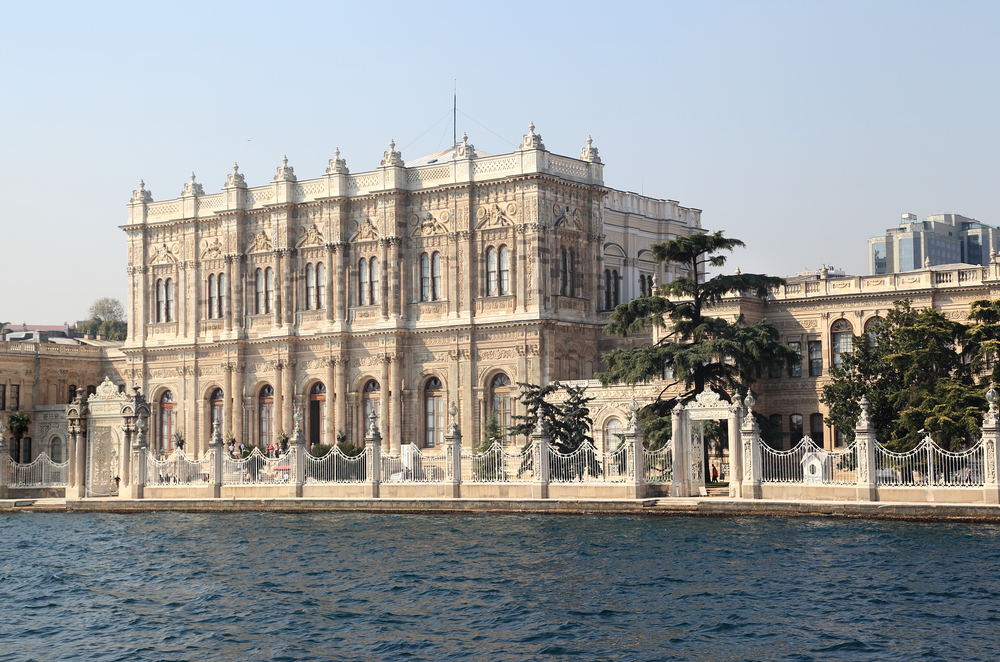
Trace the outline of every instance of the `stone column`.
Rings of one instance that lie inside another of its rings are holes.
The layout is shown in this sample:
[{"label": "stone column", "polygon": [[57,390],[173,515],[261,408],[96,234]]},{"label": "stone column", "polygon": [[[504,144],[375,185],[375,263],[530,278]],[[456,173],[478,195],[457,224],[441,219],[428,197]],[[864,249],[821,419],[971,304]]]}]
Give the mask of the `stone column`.
[{"label": "stone column", "polygon": [[331,358],[327,358],[324,363],[326,370],[325,384],[326,388],[325,425],[326,433],[325,438],[320,442],[327,445],[334,445],[336,442],[336,432],[334,414],[335,403],[339,405],[337,401],[337,392],[335,389],[335,359]]},{"label": "stone column", "polygon": [[390,238],[384,238],[379,241],[380,252],[379,263],[380,261],[379,280],[377,285],[373,284],[373,287],[377,287],[379,291],[379,297],[380,315],[383,320],[387,319],[389,314],[389,279],[390,267],[388,261],[388,246],[390,242]]},{"label": "stone column", "polygon": [[856,475],[857,485],[857,499],[865,501],[878,501],[875,460],[876,444],[875,432],[870,423],[868,412],[869,401],[863,395],[860,402],[861,410],[855,429],[857,471]]},{"label": "stone column", "polygon": [[276,327],[282,327],[282,317],[281,313],[282,299],[281,295],[282,287],[282,278],[281,267],[282,263],[280,250],[273,250],[273,268],[274,280],[272,293],[273,299],[273,308],[272,312],[273,318],[273,325]]},{"label": "stone column", "polygon": [[[392,453],[391,444],[392,440],[387,438],[390,434],[390,430],[388,426],[390,411],[390,397],[389,393],[391,388],[388,375],[390,359],[389,355],[382,355],[381,362],[379,379],[380,389],[380,410],[381,415],[378,422],[381,442],[384,446],[382,450],[387,453]],[[362,408],[360,416],[364,416]]]},{"label": "stone column", "polygon": [[761,465],[759,427],[753,416],[752,405],[756,402],[752,394],[748,394],[745,401],[746,405],[746,413],[741,430],[741,442],[743,457],[743,479],[742,484],[743,498],[750,499],[762,499],[761,488]]},{"label": "stone column", "polygon": [[637,417],[637,412],[640,407],[633,394],[629,407],[632,416],[624,430],[626,449],[626,470],[628,494],[628,498],[642,498],[646,496],[646,485],[644,468],[645,464],[645,450],[643,446],[643,435]]},{"label": "stone column", "polygon": [[743,498],[742,485],[742,454],[739,447],[740,437],[740,422],[743,417],[742,399],[737,395],[730,406],[730,415],[728,421],[729,459],[729,473],[727,477],[729,484],[729,498]]},{"label": "stone column", "polygon": [[295,394],[294,389],[294,383],[295,363],[290,360],[286,362],[282,375],[284,382],[282,388],[282,420],[285,425],[292,424],[293,420],[293,407]]},{"label": "stone column", "polygon": [[212,457],[213,469],[211,479],[212,497],[217,499],[221,497],[221,490],[223,475],[223,461],[225,453],[225,447],[218,421],[213,422],[213,429],[209,444],[209,452],[213,453]]},{"label": "stone column", "polygon": [[[277,359],[274,363],[275,369],[273,389],[274,389],[274,396],[273,419],[274,423],[272,431],[272,438],[276,438],[277,431],[283,429],[283,383],[282,374],[287,362]],[[261,439],[258,443],[265,446],[272,440],[265,440]]]},{"label": "stone column", "polygon": [[[339,299],[334,290],[334,284],[333,275],[336,268],[336,253],[334,244],[328,243],[325,245],[326,251],[325,255],[326,265],[326,286],[325,319],[328,324],[334,320],[335,302]],[[332,394],[332,383],[327,385]]]},{"label": "stone column", "polygon": [[225,287],[219,287],[219,296],[223,297],[223,308],[224,330],[231,333],[233,327],[232,302],[233,298],[232,273],[232,267],[233,257],[226,254],[224,263],[225,265]]},{"label": "stone column", "polygon": [[448,410],[450,418],[450,423],[445,432],[444,439],[446,451],[446,470],[445,495],[454,498],[461,498],[461,467],[462,437],[460,428],[456,421],[458,410],[453,401]]},{"label": "stone column", "polygon": [[539,416],[534,430],[531,435],[534,473],[534,479],[532,485],[532,499],[548,499],[549,467],[549,434],[543,418]]},{"label": "stone column", "polygon": [[381,435],[376,422],[377,418],[373,411],[369,418],[369,422],[365,436],[366,453],[368,453],[369,463],[368,471],[371,490],[370,498],[379,498],[379,489],[381,478]]},{"label": "stone column", "polygon": [[684,496],[690,496],[689,490],[690,486],[689,481],[685,480],[687,473],[688,441],[687,443],[685,407],[679,402],[672,411],[673,461],[671,495],[675,497]]},{"label": "stone column", "polygon": [[305,438],[301,428],[301,420],[303,416],[300,410],[294,413],[294,429],[289,439],[290,455],[289,459],[291,466],[289,497],[302,497],[302,491],[305,478]]},{"label": "stone column", "polygon": [[147,467],[148,447],[146,433],[146,428],[148,424],[148,417],[142,416],[136,419],[136,427],[137,431],[132,446],[132,454],[134,458],[134,468],[132,474],[132,479],[128,488],[128,497],[134,499],[144,499],[144,490],[147,480]]},{"label": "stone column", "polygon": [[244,311],[243,303],[245,276],[243,266],[244,255],[240,254],[231,255],[234,266],[231,270],[233,275],[228,284],[230,299],[230,310],[233,318],[232,325],[236,328],[242,328],[244,323],[243,319]]},{"label": "stone column", "polygon": [[403,296],[402,298],[401,288],[403,281],[399,260],[399,252],[400,238],[396,237],[390,237],[388,241],[388,265],[391,271],[387,275],[387,286],[389,289],[389,310],[390,314],[393,319],[399,319],[401,312]]},{"label": "stone column", "polygon": [[398,352],[390,356],[389,371],[389,388],[388,401],[389,409],[390,437],[390,452],[397,455],[400,451],[402,430],[402,406],[402,374],[401,365],[404,356]]},{"label": "stone column", "polygon": [[292,326],[294,322],[295,300],[293,285],[296,280],[297,272],[294,259],[295,253],[294,249],[289,248],[283,250],[282,270],[283,269],[281,285],[283,291],[282,306],[282,311],[285,325]]},{"label": "stone column", "polygon": [[992,384],[986,395],[989,406],[981,430],[984,449],[984,502],[993,504],[1000,503],[1000,460],[998,456],[997,448],[1000,443],[1000,418],[997,411],[996,403],[998,399],[998,392]]},{"label": "stone column", "polygon": [[233,421],[235,392],[234,394],[234,364],[230,363],[226,363],[222,366],[225,372],[223,408],[223,421],[231,432],[234,428]]},{"label": "stone column", "polygon": [[337,272],[336,287],[335,318],[337,322],[343,322],[346,318],[348,287],[348,282],[350,277],[348,244],[342,242],[334,254]]},{"label": "stone column", "polygon": [[233,404],[232,412],[233,416],[230,423],[235,441],[237,448],[241,442],[244,442],[243,434],[243,399],[242,394],[244,386],[244,364],[240,363],[233,364],[235,371],[232,390]]},{"label": "stone column", "polygon": [[346,366],[344,358],[340,357],[334,357],[336,392],[335,400],[336,406],[336,425],[347,434],[352,442],[357,439],[349,428],[347,421],[347,402],[348,396],[346,378]]}]

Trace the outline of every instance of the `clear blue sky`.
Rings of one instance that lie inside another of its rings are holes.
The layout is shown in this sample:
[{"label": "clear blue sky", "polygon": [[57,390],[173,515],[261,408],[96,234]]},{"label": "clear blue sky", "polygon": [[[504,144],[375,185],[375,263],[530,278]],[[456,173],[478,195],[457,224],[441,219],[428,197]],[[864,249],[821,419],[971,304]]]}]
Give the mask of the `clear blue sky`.
[{"label": "clear blue sky", "polygon": [[726,267],[784,275],[830,263],[856,274],[867,272],[866,238],[898,223],[900,213],[958,212],[1000,226],[997,190],[1000,2],[710,2],[630,3],[331,3],[327,2],[5,3],[0,30],[4,53],[0,102],[0,266],[0,321],[57,324],[82,318],[94,298],[126,296],[125,205],[141,177],[158,201],[178,196],[192,169],[208,193],[218,191],[235,160],[252,186],[268,183],[285,153],[300,179],[319,176],[338,145],[352,172],[373,169],[392,137],[406,160],[444,148],[450,140],[450,109],[453,80],[459,79],[458,132],[487,153],[510,151],[532,119],[552,152],[577,156],[589,133],[602,154],[607,184],[702,208],[704,225],[748,242]]}]

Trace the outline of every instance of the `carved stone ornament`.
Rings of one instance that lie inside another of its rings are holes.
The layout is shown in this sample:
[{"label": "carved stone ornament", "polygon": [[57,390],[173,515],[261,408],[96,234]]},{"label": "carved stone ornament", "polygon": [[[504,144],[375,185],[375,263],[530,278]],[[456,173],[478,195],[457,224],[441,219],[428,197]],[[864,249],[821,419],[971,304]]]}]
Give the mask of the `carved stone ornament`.
[{"label": "carved stone ornament", "polygon": [[522,139],[522,143],[519,149],[524,150],[531,149],[546,150],[540,134],[536,134],[533,122],[529,122],[529,133],[524,135]]},{"label": "carved stone ornament", "polygon": [[239,172],[238,164],[234,162],[233,172],[228,175],[224,188],[247,188],[247,187],[244,175]]},{"label": "carved stone ornament", "polygon": [[185,184],[181,196],[193,196],[204,195],[204,190],[202,185],[196,182],[196,176],[194,172],[191,172],[190,181]]},{"label": "carved stone ornament", "polygon": [[586,146],[581,151],[581,160],[599,164],[602,163],[598,153],[598,149],[592,147],[592,139],[589,134],[586,142]]},{"label": "carved stone ornament", "polygon": [[284,181],[287,182],[296,182],[297,179],[294,173],[294,168],[289,166],[287,156],[284,156],[282,160],[282,166],[277,167],[275,176],[273,181],[278,182]]},{"label": "carved stone ornament", "polygon": [[298,248],[310,246],[321,246],[324,242],[323,237],[315,223],[312,226],[304,231],[303,237],[297,244]]},{"label": "carved stone ornament", "polygon": [[577,208],[571,209],[567,206],[557,204],[553,206],[554,227],[566,227],[578,230],[582,230],[582,219],[580,210]]},{"label": "carved stone ornament", "polygon": [[996,469],[996,452],[995,443],[992,438],[985,438],[985,456],[986,478],[986,483],[991,484],[996,484],[997,480]]},{"label": "carved stone ornament", "polygon": [[427,236],[447,234],[448,230],[444,224],[433,217],[431,213],[427,212],[422,222],[415,214],[416,225],[411,232],[411,237]]},{"label": "carved stone ornament", "polygon": [[467,133],[463,132],[462,141],[455,149],[454,156],[455,159],[472,159],[477,158],[477,155],[474,146],[468,143]]},{"label": "carved stone ornament", "polygon": [[335,149],[335,154],[334,158],[329,160],[329,163],[325,174],[349,174],[349,170],[346,164],[346,160],[340,158],[339,147]]},{"label": "carved stone ornament", "polygon": [[166,263],[177,263],[177,258],[164,242],[158,246],[152,247],[149,264]]},{"label": "carved stone ornament", "polygon": [[396,166],[403,167],[404,163],[401,157],[401,153],[399,151],[395,151],[395,145],[394,140],[390,140],[389,149],[385,152],[383,158],[380,163],[380,167]]},{"label": "carved stone ornament", "polygon": [[208,241],[203,242],[204,248],[201,254],[201,260],[214,259],[218,259],[222,257],[222,245],[217,236],[210,244]]},{"label": "carved stone ornament", "polygon": [[870,421],[868,413],[869,402],[864,394],[859,403],[861,410],[857,421],[856,428],[858,430],[865,430],[867,431],[870,426]]},{"label": "carved stone ornament", "polygon": [[272,245],[265,231],[261,230],[257,235],[252,235],[247,249],[247,253],[251,253],[268,252],[272,250]]},{"label": "carved stone ornament", "polygon": [[93,395],[89,397],[89,400],[127,400],[128,396],[120,391],[116,385],[112,382],[108,376],[105,376],[104,381],[98,385]]},{"label": "carved stone ornament", "polygon": [[708,408],[712,408],[723,407],[728,408],[728,404],[721,400],[720,395],[712,390],[706,389],[697,395],[694,402],[689,404],[689,408],[693,407]]},{"label": "carved stone ornament", "polygon": [[[480,229],[492,227],[509,226],[513,224],[507,213],[496,204],[486,207],[480,207],[477,212],[477,216],[479,220],[476,227]],[[508,208],[514,207],[511,213],[517,209],[514,203],[509,203]]]},{"label": "carved stone ornament", "polygon": [[352,241],[368,241],[377,240],[379,236],[378,230],[370,218],[361,223],[352,238]]},{"label": "carved stone ornament", "polygon": [[131,201],[133,203],[149,203],[153,202],[151,191],[147,191],[145,188],[144,181],[140,179],[140,186],[138,190],[134,190]]}]

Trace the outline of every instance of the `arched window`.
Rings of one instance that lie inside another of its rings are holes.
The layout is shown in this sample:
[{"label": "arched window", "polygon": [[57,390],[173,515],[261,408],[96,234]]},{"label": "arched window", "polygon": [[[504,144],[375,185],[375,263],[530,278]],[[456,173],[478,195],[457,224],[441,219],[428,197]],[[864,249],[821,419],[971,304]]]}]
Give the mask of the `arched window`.
[{"label": "arched window", "polygon": [[[76,391],[77,387],[75,384],[71,384],[68,388],[69,393],[68,395],[67,404],[71,403],[76,396]],[[2,395],[2,389],[0,389],[0,395]],[[4,409],[0,406],[0,410]],[[2,400],[0,400],[0,403],[2,403]]]},{"label": "arched window", "polygon": [[612,270],[611,276],[612,282],[612,308],[616,307],[620,304],[619,276],[617,270]]},{"label": "arched window", "polygon": [[567,251],[565,247],[561,247],[560,252],[560,288],[559,292],[561,296],[567,296],[569,274],[568,269],[568,264]]},{"label": "arched window", "polygon": [[567,296],[576,297],[576,275],[574,263],[575,261],[575,254],[573,250],[569,248],[568,253],[568,265],[567,263],[568,271]]},{"label": "arched window", "polygon": [[438,377],[432,377],[426,383],[424,389],[425,419],[426,423],[425,432],[425,447],[443,446],[445,411],[442,385]]},{"label": "arched window", "polygon": [[174,285],[172,279],[168,278],[165,283],[166,295],[166,313],[164,321],[169,322],[173,321],[175,319],[174,290]]},{"label": "arched window", "polygon": [[442,299],[442,273],[441,256],[439,252],[435,252],[432,257],[431,276],[431,295],[434,301]]},{"label": "arched window", "polygon": [[803,437],[803,417],[799,414],[793,414],[789,416],[790,432],[790,447],[793,447],[801,441]]},{"label": "arched window", "polygon": [[369,271],[370,269],[370,295],[369,297],[372,305],[378,304],[380,300],[379,261],[374,257],[370,259]]},{"label": "arched window", "polygon": [[364,418],[364,429],[367,431],[370,416],[374,411],[376,419],[380,419],[380,383],[376,380],[372,379],[366,383],[362,391],[362,395]]},{"label": "arched window", "polygon": [[604,309],[609,311],[612,307],[612,300],[611,271],[607,268],[604,272],[604,294],[605,300]]},{"label": "arched window", "polygon": [[265,271],[265,313],[273,313],[275,309],[275,292],[274,273],[272,268],[268,267]]},{"label": "arched window", "polygon": [[779,436],[778,442],[775,446],[776,450],[783,450],[783,437],[782,418],[781,414],[772,414],[769,419]]},{"label": "arched window", "polygon": [[263,269],[257,268],[255,274],[255,293],[254,310],[255,314],[261,314],[265,312],[265,287]]},{"label": "arched window", "polygon": [[208,434],[210,438],[214,430],[214,426],[217,420],[218,422],[221,436],[225,434],[224,424],[225,426],[224,415],[224,394],[222,388],[215,388],[211,393],[209,397],[210,413],[209,427]]},{"label": "arched window", "polygon": [[834,321],[831,327],[832,363],[833,367],[842,367],[842,354],[850,354],[853,350],[853,327],[848,320],[842,318]]},{"label": "arched window", "polygon": [[431,293],[430,259],[427,253],[423,253],[420,257],[420,301],[430,301]]},{"label": "arched window", "polygon": [[510,294],[510,267],[509,252],[507,246],[501,246],[499,250],[499,294],[506,295]]},{"label": "arched window", "polygon": [[157,447],[161,454],[170,452],[173,448],[173,441],[172,437],[176,430],[176,414],[172,392],[167,389],[162,395],[159,401],[160,432]]},{"label": "arched window", "polygon": [[367,260],[363,258],[359,261],[358,270],[358,290],[359,292],[358,305],[364,306],[369,304],[369,269]]},{"label": "arched window", "polygon": [[491,390],[492,410],[496,415],[501,428],[503,440],[505,444],[509,441],[509,433],[508,429],[511,423],[511,383],[509,377],[503,373],[499,373],[492,379],[490,390]]},{"label": "arched window", "polygon": [[810,436],[815,443],[822,449],[824,446],[824,424],[823,415],[819,413],[815,413],[810,416]]},{"label": "arched window", "polygon": [[497,253],[495,247],[489,247],[487,251],[487,296],[496,296],[498,287],[498,272]]},{"label": "arched window", "polygon": [[273,387],[269,385],[264,385],[260,390],[258,396],[258,445],[267,446],[272,439],[273,429],[274,401],[274,394]]},{"label": "arched window", "polygon": [[317,304],[317,309],[323,309],[327,306],[326,299],[325,265],[325,264],[319,261],[316,265],[316,274]]},{"label": "arched window", "polygon": [[326,388],[322,382],[316,382],[310,390],[309,401],[308,438],[310,448],[314,445],[323,443],[326,438]]},{"label": "arched window", "polygon": [[163,279],[157,279],[156,284],[156,322],[159,323],[166,321],[166,301],[165,284]]},{"label": "arched window", "polygon": [[864,331],[868,339],[869,348],[874,348],[876,341],[876,334],[878,327],[885,320],[878,316],[874,316],[865,322]]},{"label": "arched window", "polygon": [[217,278],[218,288],[219,290],[218,295],[216,315],[217,318],[222,318],[223,314],[223,303],[227,294],[228,283],[225,274],[218,274]]},{"label": "arched window", "polygon": [[316,292],[316,278],[315,267],[311,262],[306,265],[306,310],[317,309]]},{"label": "arched window", "polygon": [[52,438],[50,445],[50,450],[49,455],[51,460],[55,463],[61,463],[63,460],[63,443],[60,437],[57,436]]},{"label": "arched window", "polygon": [[613,417],[607,421],[605,428],[605,452],[612,452],[618,449],[619,445],[624,441],[623,428],[621,420]]},{"label": "arched window", "polygon": [[208,280],[208,318],[215,318],[218,298],[218,283],[214,274],[210,274]]}]

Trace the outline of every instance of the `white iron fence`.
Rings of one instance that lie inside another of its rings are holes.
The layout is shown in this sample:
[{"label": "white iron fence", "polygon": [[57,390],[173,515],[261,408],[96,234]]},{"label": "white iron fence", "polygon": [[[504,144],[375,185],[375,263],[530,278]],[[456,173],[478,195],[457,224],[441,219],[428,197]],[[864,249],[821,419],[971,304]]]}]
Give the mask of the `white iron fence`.
[{"label": "white iron fence", "polygon": [[764,445],[760,445],[761,475],[761,483],[767,483],[830,485],[854,485],[857,481],[857,444],[853,443],[845,450],[836,452],[823,450],[807,436],[802,439],[795,447],[787,451],[778,451]]},{"label": "white iron fence", "polygon": [[403,445],[399,456],[381,455],[381,483],[431,483],[444,482],[447,475],[447,452],[443,448],[438,454],[432,455],[425,454],[414,445]]},{"label": "white iron fence", "polygon": [[643,482],[650,483],[670,484],[673,479],[673,440],[669,440],[663,447],[654,451],[643,449]]},{"label": "white iron fence", "polygon": [[875,475],[876,483],[881,486],[976,487],[984,485],[984,451],[982,441],[966,451],[954,452],[946,451],[935,443],[930,436],[925,436],[914,449],[903,453],[892,452],[877,443],[875,459],[876,468]]},{"label": "white iron fence", "polygon": [[623,445],[617,450],[610,453],[601,453],[587,440],[572,453],[564,454],[549,446],[549,483],[625,483],[635,469],[629,462],[628,445]]},{"label": "white iron fence", "polygon": [[0,467],[0,470],[4,470],[8,478],[8,486],[15,488],[37,488],[64,487],[68,484],[69,470],[69,460],[61,463],[54,462],[43,452],[31,463],[23,464],[15,462],[7,455],[3,456],[4,467]]},{"label": "white iron fence", "polygon": [[147,485],[153,487],[180,487],[204,485],[209,486],[214,485],[215,464],[214,459],[215,449],[210,449],[202,458],[195,460],[187,457],[183,450],[178,449],[162,460],[158,460],[150,453],[146,455],[147,461]]},{"label": "white iron fence", "polygon": [[240,459],[223,458],[223,485],[264,485],[285,484],[291,482],[294,458],[294,448],[290,448],[288,452],[273,458],[269,458],[262,454],[258,448],[254,448],[246,458]]},{"label": "white iron fence", "polygon": [[461,458],[461,478],[463,483],[527,483],[534,481],[536,464],[532,447],[530,446],[517,453],[509,453],[497,442],[481,453],[475,453],[463,450]]},{"label": "white iron fence", "polygon": [[310,453],[305,455],[305,484],[362,483],[369,481],[369,468],[371,464],[372,451],[370,447],[364,448],[363,452],[356,456],[349,456],[345,454],[337,447],[333,447],[327,454],[320,458],[313,457]]}]

